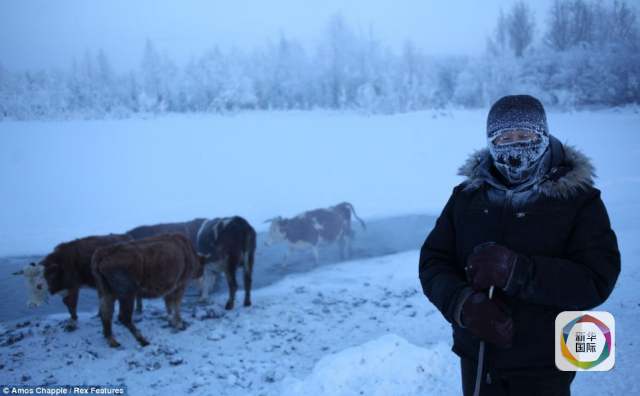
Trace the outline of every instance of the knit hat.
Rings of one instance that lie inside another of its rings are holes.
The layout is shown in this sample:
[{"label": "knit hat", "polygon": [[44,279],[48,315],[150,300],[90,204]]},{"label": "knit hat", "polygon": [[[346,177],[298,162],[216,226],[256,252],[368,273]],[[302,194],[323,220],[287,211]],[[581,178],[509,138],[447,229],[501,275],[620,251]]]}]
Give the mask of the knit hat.
[{"label": "knit hat", "polygon": [[487,118],[487,137],[492,139],[501,132],[507,130],[527,130],[549,136],[545,111],[541,102],[537,99],[529,95],[513,95],[511,96],[505,96],[501,98],[493,104]]},{"label": "knit hat", "polygon": [[[495,166],[511,185],[515,185],[523,183],[538,173],[539,163],[549,144],[549,134],[547,126],[546,115],[542,104],[534,97],[527,95],[504,96],[492,105],[487,120],[487,143]],[[494,139],[503,133],[515,130],[523,130],[535,133],[537,137],[530,141],[499,144],[494,143]]]}]

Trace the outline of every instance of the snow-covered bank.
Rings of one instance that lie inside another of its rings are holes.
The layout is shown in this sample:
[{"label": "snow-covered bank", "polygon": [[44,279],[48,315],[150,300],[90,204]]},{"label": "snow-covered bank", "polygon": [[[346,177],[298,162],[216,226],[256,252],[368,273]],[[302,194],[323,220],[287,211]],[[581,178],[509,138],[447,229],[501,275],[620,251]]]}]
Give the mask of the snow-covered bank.
[{"label": "snow-covered bank", "polygon": [[[415,351],[417,357],[436,351],[439,366],[425,367],[426,372],[415,372],[416,376],[454,375],[458,363],[453,355],[445,353],[450,331],[447,324],[423,297],[416,274],[417,251],[395,255],[330,265],[305,274],[292,275],[274,285],[254,291],[254,306],[226,312],[222,308],[223,296],[215,295],[215,304],[208,306],[184,304],[183,315],[190,325],[186,331],[175,333],[168,327],[163,308],[159,302],[147,305],[139,327],[153,344],[141,349],[123,326],[114,326],[115,335],[124,347],[117,350],[109,349],[101,335],[101,327],[94,311],[81,314],[79,330],[66,334],[60,323],[67,315],[55,315],[23,322],[6,323],[0,338],[0,351],[3,368],[0,372],[0,383],[57,383],[80,384],[125,383],[132,394],[172,394],[279,395],[297,378],[305,378],[322,356],[362,344],[386,334],[395,334],[422,348]],[[437,382],[438,389],[445,389],[449,379]],[[401,344],[397,353],[411,349],[409,345]],[[399,360],[390,344],[389,357]],[[371,345],[357,353],[369,353]]]}]

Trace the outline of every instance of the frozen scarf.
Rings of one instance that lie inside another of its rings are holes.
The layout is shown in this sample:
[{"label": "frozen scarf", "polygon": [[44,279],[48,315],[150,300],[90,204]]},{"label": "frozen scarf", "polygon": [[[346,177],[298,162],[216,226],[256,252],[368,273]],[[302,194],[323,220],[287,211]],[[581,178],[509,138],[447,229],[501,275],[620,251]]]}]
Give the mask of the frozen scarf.
[{"label": "frozen scarf", "polygon": [[499,132],[492,135],[487,142],[490,153],[496,168],[512,186],[521,184],[529,180],[532,176],[536,174],[539,167],[540,160],[549,146],[549,138],[547,134],[536,132],[536,139],[525,142],[517,142],[502,144],[494,144],[493,141]]}]

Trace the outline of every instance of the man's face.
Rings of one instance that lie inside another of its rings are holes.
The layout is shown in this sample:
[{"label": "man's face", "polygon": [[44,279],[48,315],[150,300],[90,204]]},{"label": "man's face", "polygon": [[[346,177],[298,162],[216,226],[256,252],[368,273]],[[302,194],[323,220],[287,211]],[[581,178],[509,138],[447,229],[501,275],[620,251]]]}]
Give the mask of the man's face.
[{"label": "man's face", "polygon": [[535,170],[538,162],[548,147],[548,137],[534,131],[518,129],[500,131],[494,138],[488,140],[488,146],[496,168],[507,178],[510,183],[514,184],[523,182],[531,176]]},{"label": "man's face", "polygon": [[522,130],[512,130],[503,132],[494,138],[491,142],[495,145],[503,145],[517,143],[521,143],[536,142],[540,139],[540,135],[530,131]]}]

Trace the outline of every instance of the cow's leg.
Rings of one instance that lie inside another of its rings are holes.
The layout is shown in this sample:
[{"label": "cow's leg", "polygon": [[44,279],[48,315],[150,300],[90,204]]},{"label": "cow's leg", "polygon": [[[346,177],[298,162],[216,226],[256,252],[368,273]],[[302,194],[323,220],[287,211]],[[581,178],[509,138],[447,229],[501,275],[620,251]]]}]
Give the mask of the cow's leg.
[{"label": "cow's leg", "polygon": [[319,251],[318,246],[315,245],[311,247],[312,252],[314,259],[315,264],[318,265],[319,263]]},{"label": "cow's leg", "polygon": [[211,272],[210,264],[206,264],[203,269],[203,275],[198,281],[200,288],[201,293],[199,299],[200,302],[207,302],[208,300],[209,288],[211,284]]},{"label": "cow's leg", "polygon": [[77,327],[77,305],[79,293],[79,288],[75,288],[73,289],[69,289],[65,297],[63,297],[63,302],[67,308],[69,312],[71,317],[69,321],[65,324],[65,330],[70,331],[74,331]]},{"label": "cow's leg", "polygon": [[227,310],[231,310],[234,306],[235,296],[237,289],[236,270],[238,259],[235,255],[230,255],[226,257],[224,268],[225,278],[227,279],[229,296],[225,308]]},{"label": "cow's leg", "polygon": [[120,345],[115,339],[112,334],[112,319],[115,299],[111,294],[107,293],[103,293],[100,297],[100,313],[103,329],[103,334],[107,341],[110,347],[119,347]]},{"label": "cow's leg", "polygon": [[135,313],[138,314],[142,314],[143,306],[142,296],[136,295],[135,302],[136,302],[135,309]]},{"label": "cow's leg", "polygon": [[170,318],[170,323],[175,329],[180,330],[184,330],[186,327],[181,317],[180,308],[183,295],[184,295],[185,287],[179,288],[169,295],[165,296],[165,304],[171,307],[172,312],[172,316]]},{"label": "cow's leg", "polygon": [[142,347],[149,345],[149,342],[143,337],[141,333],[136,327],[133,322],[133,315],[135,296],[130,295],[123,297],[119,298],[120,311],[119,316],[122,322],[132,334],[136,339]]},{"label": "cow's leg", "polygon": [[173,313],[173,305],[170,300],[166,295],[164,299],[165,304],[165,308],[167,313],[168,318],[172,318],[171,317]]},{"label": "cow's leg", "polygon": [[93,317],[96,318],[100,318],[101,316],[100,306],[101,304],[101,294],[100,287],[97,287],[97,293],[98,305],[98,309],[97,314]]},{"label": "cow's leg", "polygon": [[136,294],[135,299],[134,321],[135,323],[139,322],[142,320],[143,312],[143,300],[141,296],[137,295]]},{"label": "cow's leg", "polygon": [[244,256],[243,265],[243,283],[245,291],[244,306],[251,306],[251,298],[252,278],[252,274],[254,259],[254,252],[245,252],[243,256]]},{"label": "cow's leg", "polygon": [[348,235],[344,235],[339,238],[340,256],[341,260],[345,260],[350,259],[352,255],[351,244],[351,239]]},{"label": "cow's leg", "polygon": [[353,255],[352,244],[353,240],[352,233],[345,238],[346,248],[346,255],[348,259],[351,259]]},{"label": "cow's leg", "polygon": [[283,258],[282,262],[282,266],[283,268],[287,266],[288,264],[289,257],[292,255],[294,247],[290,244],[288,244],[287,249]]},{"label": "cow's leg", "polygon": [[340,260],[345,260],[346,256],[345,247],[346,249],[345,243],[345,239],[342,237],[341,236],[338,240],[338,241]]}]

